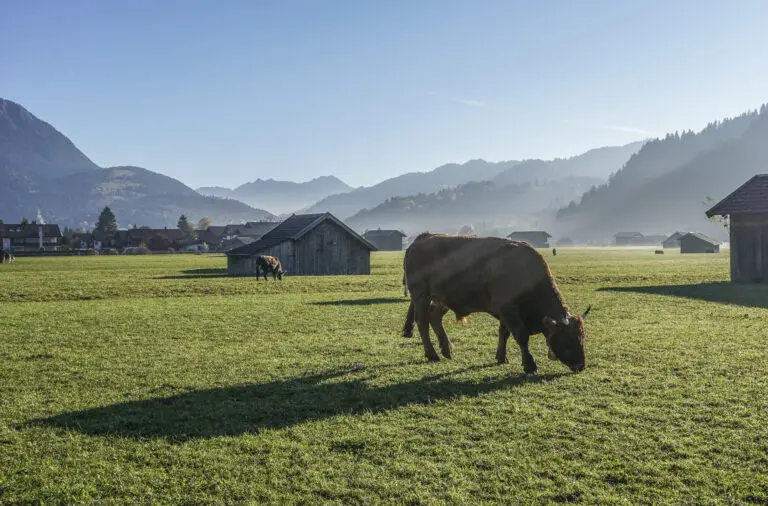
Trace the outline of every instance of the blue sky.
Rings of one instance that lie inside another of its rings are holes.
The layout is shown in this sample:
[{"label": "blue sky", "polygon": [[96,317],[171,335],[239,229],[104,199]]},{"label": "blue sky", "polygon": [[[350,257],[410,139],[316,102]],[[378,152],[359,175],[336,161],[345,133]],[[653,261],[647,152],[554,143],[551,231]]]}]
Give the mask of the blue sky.
[{"label": "blue sky", "polygon": [[768,29],[768,2],[761,0],[724,2],[708,0],[460,1],[448,0],[326,1],[178,0],[115,2],[68,0],[5,2],[0,33],[0,96],[17,101],[64,133],[99,165],[134,164],[169,175],[192,186],[213,185],[232,186],[261,177],[302,181],[332,173],[354,186],[371,184],[398,174],[476,158],[492,160],[570,156],[598,146],[622,144],[676,130],[699,129],[710,120],[735,115],[768,101]]}]

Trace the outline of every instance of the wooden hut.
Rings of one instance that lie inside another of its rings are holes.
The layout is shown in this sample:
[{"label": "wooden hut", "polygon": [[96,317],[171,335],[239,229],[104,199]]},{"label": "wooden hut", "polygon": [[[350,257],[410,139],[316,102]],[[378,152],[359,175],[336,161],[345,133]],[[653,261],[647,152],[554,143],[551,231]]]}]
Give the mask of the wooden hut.
[{"label": "wooden hut", "polygon": [[676,248],[680,248],[680,238],[686,233],[677,231],[665,239],[662,243],[663,248],[667,249]]},{"label": "wooden hut", "polygon": [[268,232],[257,241],[232,250],[227,253],[228,274],[232,276],[249,276],[256,275],[256,257],[260,255],[269,255],[277,257],[281,262],[284,271],[290,275],[357,275],[370,274],[370,252],[377,248],[355,232],[345,224],[330,213],[315,214],[293,215]]},{"label": "wooden hut", "polygon": [[684,254],[693,253],[719,253],[719,241],[718,241],[700,233],[687,233],[680,237],[680,252]]},{"label": "wooden hut", "polygon": [[707,217],[720,216],[729,216],[731,281],[738,283],[759,283],[768,281],[768,174],[760,174],[753,177],[706,212]]},{"label": "wooden hut", "polygon": [[398,230],[383,230],[381,228],[374,230],[367,230],[363,235],[363,237],[381,251],[401,251],[403,248],[403,238],[407,236],[402,232]]},{"label": "wooden hut", "polygon": [[514,231],[506,237],[513,241],[525,242],[536,248],[548,248],[549,246],[548,239],[552,236],[544,231]]}]

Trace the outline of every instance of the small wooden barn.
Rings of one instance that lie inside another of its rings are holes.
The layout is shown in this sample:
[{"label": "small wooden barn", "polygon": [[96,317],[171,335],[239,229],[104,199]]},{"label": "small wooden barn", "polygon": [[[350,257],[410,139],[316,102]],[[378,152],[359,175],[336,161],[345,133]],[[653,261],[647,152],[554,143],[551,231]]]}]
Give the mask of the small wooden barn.
[{"label": "small wooden barn", "polygon": [[757,174],[706,212],[707,217],[722,216],[729,216],[731,281],[738,283],[760,283],[768,281],[768,174]]},{"label": "small wooden barn", "polygon": [[258,240],[227,252],[228,275],[233,276],[251,276],[257,274],[256,257],[260,255],[276,256],[280,260],[283,270],[290,275],[370,275],[370,252],[378,249],[330,213],[315,214],[292,215]]},{"label": "small wooden barn", "polygon": [[719,253],[719,241],[718,241],[700,233],[687,233],[680,237],[680,252],[684,254],[691,253]]},{"label": "small wooden barn", "polygon": [[549,246],[548,239],[552,236],[544,231],[514,231],[506,237],[513,241],[525,242],[536,248],[548,248]]},{"label": "small wooden barn", "polygon": [[616,246],[622,246],[639,245],[644,243],[646,241],[642,233],[636,232],[620,232],[614,235],[614,241]]},{"label": "small wooden barn", "polygon": [[383,230],[381,228],[374,230],[367,230],[363,235],[363,237],[381,251],[401,251],[403,248],[403,240],[406,236],[404,233],[398,230]]},{"label": "small wooden barn", "polygon": [[662,243],[663,248],[667,249],[674,248],[680,248],[680,239],[686,232],[682,232],[676,231],[664,240]]}]

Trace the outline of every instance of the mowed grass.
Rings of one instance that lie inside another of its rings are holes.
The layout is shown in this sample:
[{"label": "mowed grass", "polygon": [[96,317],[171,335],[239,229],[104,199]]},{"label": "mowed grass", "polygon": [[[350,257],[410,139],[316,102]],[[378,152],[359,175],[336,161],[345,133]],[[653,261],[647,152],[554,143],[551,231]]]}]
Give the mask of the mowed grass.
[{"label": "mowed grass", "polygon": [[419,340],[399,337],[408,304],[401,291],[402,254],[375,253],[372,276],[290,277],[280,282],[224,277],[224,256],[19,258],[15,264],[0,266],[0,503],[317,504],[462,504],[477,503],[536,504],[563,502],[611,504],[768,504],[768,287],[728,284],[728,255],[654,255],[652,250],[561,249],[556,257],[543,252],[573,313],[593,304],[587,323],[587,369],[579,375],[548,359],[542,336],[531,339],[540,376],[523,377],[517,345],[510,341],[508,366],[494,365],[497,322],[486,315],[472,315],[465,327],[445,318],[456,358],[427,364]]}]

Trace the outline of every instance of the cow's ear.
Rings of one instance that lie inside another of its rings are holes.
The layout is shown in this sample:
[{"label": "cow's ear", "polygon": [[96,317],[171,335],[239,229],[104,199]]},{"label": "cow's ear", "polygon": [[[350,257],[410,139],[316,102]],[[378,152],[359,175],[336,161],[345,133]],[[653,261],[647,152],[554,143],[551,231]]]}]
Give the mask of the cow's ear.
[{"label": "cow's ear", "polygon": [[557,328],[557,322],[553,319],[548,317],[544,317],[542,320],[543,325],[548,329],[548,330],[553,331]]}]

